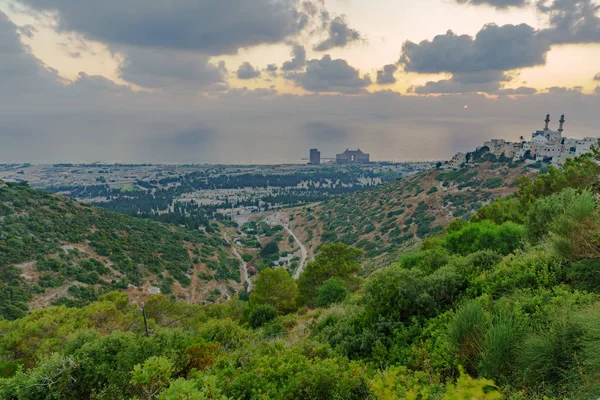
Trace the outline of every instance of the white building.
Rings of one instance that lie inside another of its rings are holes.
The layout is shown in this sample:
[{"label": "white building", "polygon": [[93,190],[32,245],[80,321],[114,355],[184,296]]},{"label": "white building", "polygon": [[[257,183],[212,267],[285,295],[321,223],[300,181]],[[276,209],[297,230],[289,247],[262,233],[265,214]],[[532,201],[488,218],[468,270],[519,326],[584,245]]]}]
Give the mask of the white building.
[{"label": "white building", "polygon": [[[565,162],[569,158],[573,158],[590,152],[592,147],[598,144],[599,138],[587,137],[583,139],[563,138],[565,115],[561,116],[559,129],[555,131],[550,130],[549,126],[550,120],[550,115],[548,114],[545,120],[545,126],[543,130],[539,130],[533,133],[530,141],[526,141],[521,136],[521,141],[515,143],[507,142],[503,139],[493,139],[484,143],[485,147],[489,148],[489,153],[497,157],[503,156],[510,159],[524,159],[530,162],[540,161],[552,163],[554,165],[559,165]],[[458,153],[450,163],[456,164],[454,160],[462,153]]]}]

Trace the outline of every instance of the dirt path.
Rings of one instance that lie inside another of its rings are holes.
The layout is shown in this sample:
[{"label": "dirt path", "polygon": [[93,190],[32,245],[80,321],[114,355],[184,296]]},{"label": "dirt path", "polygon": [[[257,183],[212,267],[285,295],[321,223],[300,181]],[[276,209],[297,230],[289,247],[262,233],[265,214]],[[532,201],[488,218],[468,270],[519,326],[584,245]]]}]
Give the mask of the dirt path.
[{"label": "dirt path", "polygon": [[306,267],[308,255],[307,249],[304,245],[289,227],[287,224],[283,225],[285,230],[293,237],[296,243],[299,247],[301,251],[301,259],[300,263],[293,276],[297,280],[303,272]]},{"label": "dirt path", "polygon": [[277,213],[273,214],[266,219],[266,223],[272,226],[278,225],[282,225],[289,235],[293,237],[301,252],[301,259],[300,263],[293,276],[293,278],[297,280],[303,272],[306,267],[308,257],[308,253],[306,248],[304,245],[295,234],[289,227],[289,223],[287,215],[280,212],[275,212]]},{"label": "dirt path", "polygon": [[233,243],[229,239],[226,233],[224,233],[224,239],[230,244],[234,254],[239,260],[241,263],[240,269],[241,277],[242,282],[247,282],[247,291],[249,294],[252,290],[252,283],[249,277],[248,270],[248,266]]}]

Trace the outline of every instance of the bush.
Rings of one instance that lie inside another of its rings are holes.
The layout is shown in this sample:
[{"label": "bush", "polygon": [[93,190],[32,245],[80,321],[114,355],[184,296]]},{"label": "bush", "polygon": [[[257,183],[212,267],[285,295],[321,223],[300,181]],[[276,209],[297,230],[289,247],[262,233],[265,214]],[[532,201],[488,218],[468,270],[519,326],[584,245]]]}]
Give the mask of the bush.
[{"label": "bush", "polygon": [[459,230],[448,234],[446,238],[446,247],[450,252],[458,254],[465,255],[482,250],[493,250],[504,255],[508,254],[521,247],[526,234],[526,228],[512,222],[507,222],[501,225],[497,225],[490,221],[486,221],[470,223]]},{"label": "bush", "polygon": [[348,289],[346,287],[346,283],[340,278],[334,277],[324,282],[324,284],[318,289],[317,294],[317,299],[316,303],[318,307],[326,307],[332,304],[338,303],[344,301],[347,297],[349,293]]},{"label": "bush", "polygon": [[592,292],[600,293],[600,259],[591,259],[587,260],[583,260],[571,263],[566,269],[567,273],[567,277],[577,288]]},{"label": "bush", "polygon": [[249,325],[255,329],[261,327],[272,320],[278,317],[279,315],[278,311],[272,305],[268,304],[264,304],[256,306],[251,312],[249,319]]},{"label": "bush", "polygon": [[489,324],[488,318],[481,305],[474,301],[466,304],[459,309],[448,328],[448,335],[458,357],[464,362],[468,372],[472,375],[476,373],[481,351]]},{"label": "bush", "polygon": [[591,192],[585,191],[566,206],[565,212],[556,218],[551,230],[553,234],[553,243],[555,251],[561,256],[568,259],[581,259],[600,258],[600,217],[595,209],[596,205],[596,200],[594,196]]}]

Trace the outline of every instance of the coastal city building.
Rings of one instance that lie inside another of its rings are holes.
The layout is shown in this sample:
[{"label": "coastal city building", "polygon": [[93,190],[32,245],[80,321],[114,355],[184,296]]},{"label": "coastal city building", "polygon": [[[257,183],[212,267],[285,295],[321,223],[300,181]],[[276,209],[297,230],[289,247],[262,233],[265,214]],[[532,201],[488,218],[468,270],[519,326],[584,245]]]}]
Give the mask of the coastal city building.
[{"label": "coastal city building", "polygon": [[340,164],[347,163],[370,163],[370,155],[362,152],[360,149],[356,150],[347,150],[343,153],[336,155],[336,162]]},{"label": "coastal city building", "polygon": [[314,165],[320,165],[321,161],[321,154],[319,150],[317,149],[311,149],[310,152],[310,159],[309,164]]},{"label": "coastal city building", "polygon": [[551,118],[549,113],[544,121],[544,129],[533,132],[529,141],[522,136],[518,142],[508,142],[503,139],[494,139],[484,142],[483,146],[478,147],[474,153],[465,154],[461,153],[456,154],[445,166],[449,168],[457,167],[464,163],[471,161],[474,154],[482,154],[486,153],[502,159],[523,160],[527,163],[534,163],[539,161],[557,166],[562,164],[567,160],[590,152],[593,145],[598,144],[599,138],[587,137],[582,139],[568,138],[563,136],[566,119],[564,114],[559,121],[559,129],[555,131],[550,129]]}]

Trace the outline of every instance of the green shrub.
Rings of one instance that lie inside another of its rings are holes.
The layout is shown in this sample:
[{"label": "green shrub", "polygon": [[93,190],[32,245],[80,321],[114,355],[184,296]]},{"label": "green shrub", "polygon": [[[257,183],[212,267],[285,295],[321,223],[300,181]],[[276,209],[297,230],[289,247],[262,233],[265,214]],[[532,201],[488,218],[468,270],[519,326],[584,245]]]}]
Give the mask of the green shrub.
[{"label": "green shrub", "polygon": [[336,277],[329,279],[322,284],[319,288],[317,292],[317,298],[316,303],[318,307],[326,307],[332,304],[339,303],[345,300],[349,294],[345,281],[343,279]]},{"label": "green shrub", "polygon": [[481,305],[473,301],[462,306],[457,312],[454,318],[448,328],[448,335],[452,345],[458,357],[464,362],[468,372],[471,374],[476,374],[482,348],[484,344],[485,338],[489,325],[489,319]]},{"label": "green shrub", "polygon": [[262,304],[257,306],[251,311],[249,319],[249,323],[251,327],[255,329],[261,327],[279,316],[279,314],[273,306],[269,304]]}]

